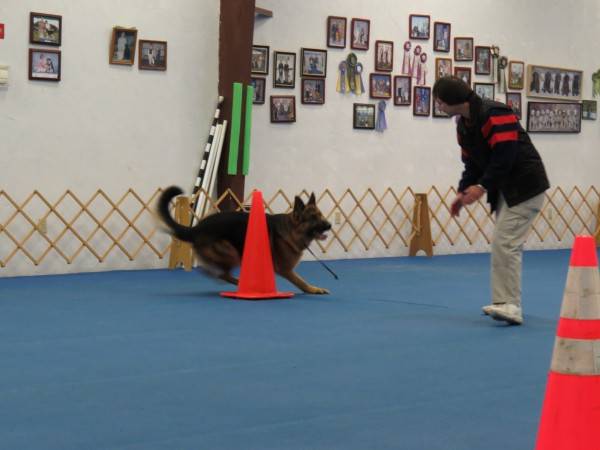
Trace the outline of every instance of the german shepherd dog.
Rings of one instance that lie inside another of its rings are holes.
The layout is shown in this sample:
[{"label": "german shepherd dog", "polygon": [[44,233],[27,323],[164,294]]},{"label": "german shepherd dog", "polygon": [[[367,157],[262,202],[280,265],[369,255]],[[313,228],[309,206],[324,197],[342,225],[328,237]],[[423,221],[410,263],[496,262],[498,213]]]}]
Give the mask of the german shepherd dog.
[{"label": "german shepherd dog", "polygon": [[[177,223],[172,217],[169,211],[169,205],[172,199],[183,192],[180,188],[173,186],[166,189],[161,195],[158,201],[158,215],[177,239],[191,243],[197,257],[208,272],[229,283],[237,284],[238,280],[231,274],[232,270],[240,265],[249,217],[248,212],[219,212],[205,217],[191,228]],[[306,205],[297,195],[295,198],[293,212],[284,214],[267,214],[266,218],[274,269],[276,273],[288,280],[305,293],[314,294],[328,294],[329,290],[308,284],[293,270],[300,260],[304,249],[315,239],[321,240],[326,239],[325,232],[331,229],[331,225],[325,218],[316,205],[314,192]]]}]

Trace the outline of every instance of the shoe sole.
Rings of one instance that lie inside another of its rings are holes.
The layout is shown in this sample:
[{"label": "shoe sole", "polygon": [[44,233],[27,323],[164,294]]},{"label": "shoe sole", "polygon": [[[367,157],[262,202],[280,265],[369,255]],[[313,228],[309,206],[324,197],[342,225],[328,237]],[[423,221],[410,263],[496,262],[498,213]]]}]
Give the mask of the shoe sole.
[{"label": "shoe sole", "polygon": [[504,321],[512,325],[520,325],[524,322],[522,318],[516,318],[512,316],[508,316],[496,313],[490,313],[486,315],[488,315],[493,319],[497,321]]}]

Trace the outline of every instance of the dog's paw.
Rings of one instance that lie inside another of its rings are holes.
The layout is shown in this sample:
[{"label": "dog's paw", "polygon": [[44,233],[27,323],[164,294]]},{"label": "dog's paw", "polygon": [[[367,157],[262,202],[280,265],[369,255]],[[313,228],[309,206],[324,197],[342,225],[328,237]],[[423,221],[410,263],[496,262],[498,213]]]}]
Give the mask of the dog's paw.
[{"label": "dog's paw", "polygon": [[315,286],[309,286],[307,293],[314,294],[322,295],[323,294],[328,294],[330,293],[329,290]]}]

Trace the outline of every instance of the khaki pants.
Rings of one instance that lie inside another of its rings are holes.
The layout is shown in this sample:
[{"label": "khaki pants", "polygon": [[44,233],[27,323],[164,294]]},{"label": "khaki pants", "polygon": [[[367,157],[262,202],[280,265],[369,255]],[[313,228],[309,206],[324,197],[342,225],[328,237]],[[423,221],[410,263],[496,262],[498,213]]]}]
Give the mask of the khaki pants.
[{"label": "khaki pants", "polygon": [[521,306],[521,288],[522,254],[523,247],[527,234],[532,223],[540,211],[544,201],[545,195],[543,193],[512,207],[508,206],[500,193],[496,215],[496,222],[491,249],[491,281],[492,303],[510,303]]}]

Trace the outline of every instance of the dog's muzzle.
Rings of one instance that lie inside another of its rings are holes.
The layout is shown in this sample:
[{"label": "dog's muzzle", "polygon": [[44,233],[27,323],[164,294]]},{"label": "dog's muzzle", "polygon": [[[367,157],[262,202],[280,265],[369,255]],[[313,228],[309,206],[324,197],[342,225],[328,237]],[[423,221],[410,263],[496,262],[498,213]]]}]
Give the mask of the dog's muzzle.
[{"label": "dog's muzzle", "polygon": [[318,240],[325,240],[328,236],[324,233],[332,228],[331,224],[327,221],[323,221],[313,228],[313,230],[314,238]]}]

